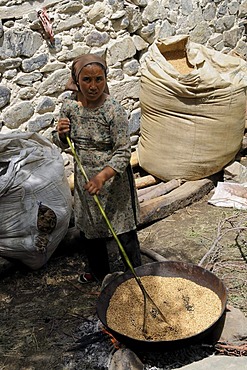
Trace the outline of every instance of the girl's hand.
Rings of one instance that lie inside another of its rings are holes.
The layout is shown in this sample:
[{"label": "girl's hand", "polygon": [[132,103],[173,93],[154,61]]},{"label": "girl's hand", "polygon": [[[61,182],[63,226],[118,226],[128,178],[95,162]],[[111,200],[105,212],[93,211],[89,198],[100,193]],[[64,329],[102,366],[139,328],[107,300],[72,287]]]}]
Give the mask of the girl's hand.
[{"label": "girl's hand", "polygon": [[66,138],[66,134],[68,134],[70,130],[70,122],[68,118],[60,118],[57,124],[57,130],[59,137],[61,140],[65,140]]},{"label": "girl's hand", "polygon": [[104,184],[104,182],[99,175],[96,175],[96,176],[92,178],[85,184],[84,188],[88,191],[90,195],[98,195],[100,191]]},{"label": "girl's hand", "polygon": [[88,191],[90,195],[97,195],[101,192],[100,191],[107,180],[116,175],[116,171],[112,168],[110,166],[106,166],[103,170],[89,180],[87,184],[85,184],[84,188]]}]

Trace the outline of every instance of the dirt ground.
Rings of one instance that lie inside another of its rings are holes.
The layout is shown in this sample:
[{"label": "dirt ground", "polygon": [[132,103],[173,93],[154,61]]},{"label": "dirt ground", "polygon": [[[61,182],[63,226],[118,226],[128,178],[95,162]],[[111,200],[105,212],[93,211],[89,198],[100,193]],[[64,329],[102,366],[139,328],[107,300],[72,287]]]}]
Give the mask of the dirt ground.
[{"label": "dirt ground", "polygon": [[[62,370],[73,369],[67,365],[73,354],[66,351],[72,346],[79,337],[79,328],[82,321],[96,313],[96,300],[100,293],[100,286],[95,283],[84,285],[79,284],[77,279],[82,270],[85,261],[83,248],[75,232],[70,232],[44,267],[37,271],[31,271],[22,266],[12,265],[1,259],[0,268],[0,370]],[[142,248],[150,249],[168,259],[196,263],[210,270],[223,280],[228,290],[229,296],[228,300],[231,305],[242,310],[247,317],[247,246],[246,241],[247,215],[246,211],[238,211],[233,209],[210,206],[207,201],[212,194],[208,194],[202,200],[176,212],[172,215],[166,218],[138,231]],[[121,270],[121,263],[114,245],[109,246],[112,271]],[[143,263],[154,262],[147,255],[143,254]]]}]

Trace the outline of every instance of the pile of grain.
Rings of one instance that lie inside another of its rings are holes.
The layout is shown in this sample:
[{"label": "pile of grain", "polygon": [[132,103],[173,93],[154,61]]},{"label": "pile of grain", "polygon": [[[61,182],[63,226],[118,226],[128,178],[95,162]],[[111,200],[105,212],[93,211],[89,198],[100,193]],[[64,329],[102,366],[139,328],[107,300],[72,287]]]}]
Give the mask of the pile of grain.
[{"label": "pile of grain", "polygon": [[184,278],[175,278],[156,276],[143,276],[141,280],[147,292],[164,315],[167,321],[167,324],[161,317],[161,316],[150,302],[148,304],[147,327],[147,336],[144,336],[143,329],[144,308],[143,295],[134,277],[119,285],[111,298],[107,312],[107,325],[112,329],[131,338],[141,340],[150,340],[154,341],[183,339],[199,333],[206,329],[219,318],[222,308],[221,301],[217,295],[211,290]]},{"label": "pile of grain", "polygon": [[179,73],[183,74],[187,74],[191,72],[194,68],[189,62],[185,50],[175,50],[173,51],[167,51],[162,53],[165,58]]}]

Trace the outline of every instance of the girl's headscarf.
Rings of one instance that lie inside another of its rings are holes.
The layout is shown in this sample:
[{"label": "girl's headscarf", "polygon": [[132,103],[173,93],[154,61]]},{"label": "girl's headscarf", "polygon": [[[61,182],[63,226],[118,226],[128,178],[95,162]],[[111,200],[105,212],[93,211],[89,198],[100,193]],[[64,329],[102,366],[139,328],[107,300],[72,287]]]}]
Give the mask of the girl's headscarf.
[{"label": "girl's headscarf", "polygon": [[[107,66],[105,61],[104,60],[104,59],[97,55],[91,54],[83,54],[83,55],[76,57],[72,63],[71,76],[67,83],[65,87],[66,90],[77,91],[75,92],[79,91],[78,87],[78,83],[79,75],[82,70],[85,66],[89,64],[94,63],[100,64],[103,68],[106,76],[107,68]],[[109,90],[106,82],[106,86],[104,92],[108,94],[109,94]]]}]

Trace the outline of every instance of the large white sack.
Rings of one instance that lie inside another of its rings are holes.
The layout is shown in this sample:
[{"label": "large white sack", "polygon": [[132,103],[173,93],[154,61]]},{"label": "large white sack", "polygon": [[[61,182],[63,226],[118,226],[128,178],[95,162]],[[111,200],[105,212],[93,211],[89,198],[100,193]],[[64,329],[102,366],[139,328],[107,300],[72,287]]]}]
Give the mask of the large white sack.
[{"label": "large white sack", "polygon": [[[247,63],[242,59],[221,53],[190,41],[188,36],[180,35],[157,41],[151,45],[147,54],[141,65],[140,97],[141,109],[140,138],[137,151],[140,165],[149,173],[165,181],[173,179],[196,180],[209,176],[219,171],[233,160],[241,147],[245,127],[247,71]],[[184,73],[180,71],[174,66],[174,62],[167,60],[164,55],[177,50],[184,51],[192,68]]]},{"label": "large white sack", "polygon": [[38,269],[46,263],[67,232],[72,210],[72,202],[70,188],[64,170],[63,158],[58,148],[48,140],[36,133],[13,133],[5,135],[0,133],[0,212],[1,216],[0,231],[0,256],[19,260],[32,269]]}]

